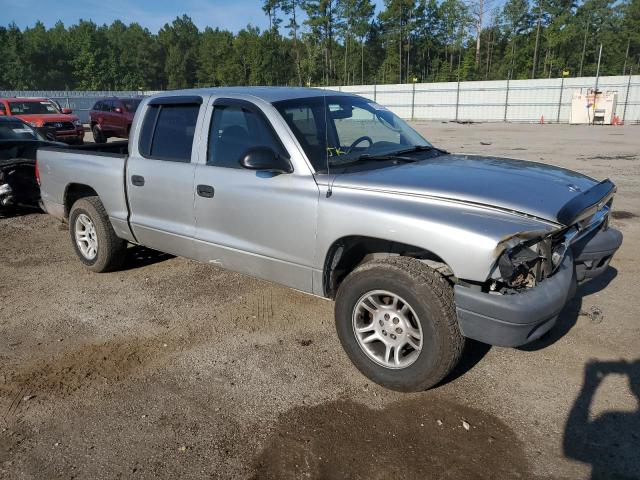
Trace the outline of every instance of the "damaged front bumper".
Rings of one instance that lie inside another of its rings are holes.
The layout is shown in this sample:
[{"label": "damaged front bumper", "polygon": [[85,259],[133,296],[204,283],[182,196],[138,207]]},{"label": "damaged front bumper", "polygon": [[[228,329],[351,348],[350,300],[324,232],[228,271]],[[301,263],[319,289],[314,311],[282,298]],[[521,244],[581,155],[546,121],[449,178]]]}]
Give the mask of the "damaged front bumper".
[{"label": "damaged front bumper", "polygon": [[575,287],[578,282],[598,276],[606,270],[613,255],[622,244],[622,234],[617,230],[610,228],[602,230],[597,230],[570,247],[556,272],[534,287],[515,293],[506,295],[486,292],[459,284],[454,287],[456,310],[461,333],[466,337],[493,345],[515,347],[534,341],[552,328],[556,322],[559,314],[575,292]]}]

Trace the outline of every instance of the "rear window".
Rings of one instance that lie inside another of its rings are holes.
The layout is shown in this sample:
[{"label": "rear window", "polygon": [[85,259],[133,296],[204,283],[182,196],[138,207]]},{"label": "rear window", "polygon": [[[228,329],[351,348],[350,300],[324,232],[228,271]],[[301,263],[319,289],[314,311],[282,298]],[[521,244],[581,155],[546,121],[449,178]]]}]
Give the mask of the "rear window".
[{"label": "rear window", "polygon": [[38,136],[34,130],[28,125],[19,121],[14,121],[11,120],[7,121],[0,121],[0,140],[12,140],[23,139],[34,140],[38,139]]},{"label": "rear window", "polygon": [[136,99],[125,99],[127,100],[122,100],[122,104],[123,104],[125,110],[128,112],[134,113],[137,109],[141,101],[142,100]]},{"label": "rear window", "polygon": [[153,105],[149,107],[146,113],[142,128],[139,145],[140,152],[145,157],[157,159],[188,163],[190,162],[194,135],[200,105],[194,104],[178,105]]}]

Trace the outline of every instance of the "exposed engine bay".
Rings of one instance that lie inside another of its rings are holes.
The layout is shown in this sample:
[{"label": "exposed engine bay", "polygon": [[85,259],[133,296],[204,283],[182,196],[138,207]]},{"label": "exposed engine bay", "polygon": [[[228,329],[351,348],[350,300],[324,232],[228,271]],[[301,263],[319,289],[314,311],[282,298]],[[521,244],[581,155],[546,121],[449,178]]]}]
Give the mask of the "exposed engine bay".
[{"label": "exposed engine bay", "polygon": [[0,209],[5,209],[16,206],[31,207],[38,207],[40,200],[40,191],[35,174],[36,152],[38,147],[46,145],[51,146],[58,143],[35,140],[6,140],[0,142]]}]

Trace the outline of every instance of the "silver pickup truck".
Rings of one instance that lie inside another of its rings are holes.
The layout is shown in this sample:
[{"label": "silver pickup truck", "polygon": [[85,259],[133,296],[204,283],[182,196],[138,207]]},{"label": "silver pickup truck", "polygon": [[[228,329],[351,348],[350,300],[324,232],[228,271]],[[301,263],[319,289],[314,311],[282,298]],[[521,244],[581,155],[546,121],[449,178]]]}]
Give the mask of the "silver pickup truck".
[{"label": "silver pickup truck", "polygon": [[622,234],[608,225],[615,185],[608,180],[598,181],[575,172],[543,164],[498,158],[451,154],[432,145],[386,108],[359,96],[324,90],[295,88],[224,88],[167,92],[145,99],[136,113],[129,142],[76,149],[39,149],[37,160],[43,202],[48,213],[68,223],[71,242],[81,262],[97,273],[119,268],[128,242],[217,265],[335,301],[336,332],[351,361],[369,378],[389,388],[406,391],[424,390],[440,382],[460,360],[466,337],[493,345],[516,346],[531,342],[552,328],[578,283],[603,273],[622,242]]}]

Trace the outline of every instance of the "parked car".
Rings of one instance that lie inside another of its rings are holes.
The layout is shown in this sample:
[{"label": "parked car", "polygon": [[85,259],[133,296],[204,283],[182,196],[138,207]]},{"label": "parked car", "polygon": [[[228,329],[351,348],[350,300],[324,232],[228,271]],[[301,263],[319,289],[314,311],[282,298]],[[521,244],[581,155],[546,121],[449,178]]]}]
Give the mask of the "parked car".
[{"label": "parked car", "polygon": [[0,116],[15,116],[26,122],[32,127],[37,128],[54,131],[55,140],[67,143],[82,144],[84,137],[84,128],[78,117],[72,114],[72,110],[64,108],[60,109],[58,105],[50,99],[44,98],[29,98],[12,97],[8,98],[0,98]]},{"label": "parked car", "polygon": [[48,141],[35,129],[22,120],[14,117],[0,116],[0,211],[17,206],[35,207],[39,205],[40,199],[40,190],[36,180],[35,165],[37,147],[44,145],[51,145],[64,146],[65,144]]},{"label": "parked car", "polygon": [[90,111],[90,124],[95,143],[102,143],[106,142],[108,138],[113,137],[128,138],[135,113],[141,101],[141,98],[122,98],[112,97],[98,100]]},{"label": "parked car", "polygon": [[552,328],[567,301],[574,295],[576,283],[602,274],[621,244],[622,234],[608,223],[615,187],[610,180],[599,181],[572,171],[540,163],[449,153],[432,145],[396,115],[372,101],[350,94],[312,89],[282,88],[234,88],[181,91],[160,94],[144,100],[133,124],[127,155],[41,148],[38,153],[43,201],[49,214],[68,222],[71,242],[80,261],[95,273],[116,269],[122,263],[128,242],[235,270],[335,301],[336,332],[350,359],[370,379],[389,388],[407,391],[423,390],[440,382],[459,362],[466,337],[494,345],[517,346],[534,341]]}]

